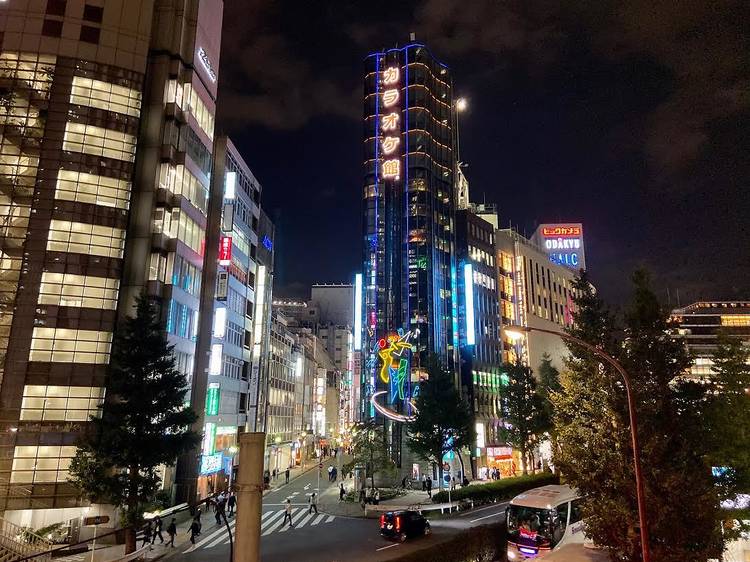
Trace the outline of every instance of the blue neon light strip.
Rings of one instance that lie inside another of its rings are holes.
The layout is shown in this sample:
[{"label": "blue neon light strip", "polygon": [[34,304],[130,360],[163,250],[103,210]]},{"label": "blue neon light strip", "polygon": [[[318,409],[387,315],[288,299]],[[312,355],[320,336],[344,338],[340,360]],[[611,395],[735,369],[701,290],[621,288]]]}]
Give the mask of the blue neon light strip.
[{"label": "blue neon light strip", "polygon": [[362,349],[362,274],[358,272],[355,276],[355,284],[354,289],[355,293],[354,298],[355,299],[354,306],[354,349],[358,351]]},{"label": "blue neon light strip", "polygon": [[464,266],[465,303],[466,313],[466,340],[468,345],[475,345],[474,309],[473,280],[473,267],[471,263],[466,263]]}]

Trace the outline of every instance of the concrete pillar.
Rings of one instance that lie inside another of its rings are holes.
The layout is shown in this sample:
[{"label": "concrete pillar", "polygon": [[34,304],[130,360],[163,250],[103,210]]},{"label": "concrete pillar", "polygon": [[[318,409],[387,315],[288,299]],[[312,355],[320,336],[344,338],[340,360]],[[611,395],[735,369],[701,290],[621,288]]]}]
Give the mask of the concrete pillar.
[{"label": "concrete pillar", "polygon": [[265,438],[265,434],[258,432],[239,434],[239,468],[235,486],[237,498],[237,509],[235,533],[234,562],[260,562],[260,533],[263,481],[263,461]]}]

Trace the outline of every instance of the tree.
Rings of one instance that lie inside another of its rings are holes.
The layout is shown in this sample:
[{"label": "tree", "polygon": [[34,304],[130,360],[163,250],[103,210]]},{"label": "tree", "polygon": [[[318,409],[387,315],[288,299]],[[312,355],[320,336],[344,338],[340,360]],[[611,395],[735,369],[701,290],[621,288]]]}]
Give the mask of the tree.
[{"label": "tree", "polygon": [[721,334],[712,355],[713,363],[712,369],[713,375],[699,386],[707,395],[706,405],[701,417],[704,421],[705,438],[711,447],[709,454],[712,466],[723,467],[717,479],[717,483],[720,489],[720,500],[732,500],[740,493],[747,493],[750,489],[750,392],[750,349],[737,337],[732,337],[728,334]]},{"label": "tree", "polygon": [[345,473],[350,472],[357,466],[365,466],[365,480],[370,477],[371,483],[371,489],[375,487],[374,478],[377,473],[392,473],[395,469],[395,464],[389,454],[383,425],[379,423],[374,419],[369,419],[354,426],[352,433],[352,460],[342,467]]},{"label": "tree", "polygon": [[541,398],[541,407],[543,412],[541,425],[544,432],[549,432],[554,443],[553,421],[553,406],[551,400],[551,393],[561,391],[560,374],[558,369],[553,366],[549,353],[544,353],[537,372],[538,376],[537,392]]},{"label": "tree", "polygon": [[455,386],[453,378],[442,365],[436,356],[428,355],[425,366],[429,378],[421,383],[418,395],[415,399],[415,419],[407,427],[409,446],[413,452],[428,462],[437,463],[439,470],[439,477],[442,487],[443,475],[442,461],[445,454],[453,450],[458,454],[464,475],[465,471],[461,450],[474,446],[476,436],[472,421],[472,415],[468,404],[461,397]]},{"label": "tree", "polygon": [[126,554],[135,550],[135,528],[141,524],[144,508],[154,497],[159,487],[158,466],[172,465],[180,455],[194,448],[200,441],[200,435],[188,429],[198,417],[185,403],[187,384],[185,376],[176,369],[172,349],[168,344],[154,305],[142,294],[137,301],[135,317],[128,317],[115,334],[108,374],[108,393],[100,415],[91,417],[92,430],[81,441],[70,468],[71,480],[89,499],[113,504],[122,510],[123,525],[130,528],[126,533]]},{"label": "tree", "polygon": [[533,449],[538,437],[546,430],[546,414],[542,397],[538,392],[537,383],[532,370],[520,363],[514,364],[507,363],[503,367],[508,380],[507,384],[500,387],[500,397],[502,405],[502,411],[503,425],[500,431],[501,438],[521,453],[524,475],[528,474],[528,467],[533,465]]},{"label": "tree", "polygon": [[[706,395],[681,381],[690,361],[682,344],[671,333],[667,314],[649,287],[648,276],[643,272],[635,272],[633,299],[623,319],[621,339],[614,338],[617,325],[584,276],[574,284],[577,291],[575,325],[569,332],[618,359],[630,376],[639,423],[638,427],[653,560],[696,562],[718,557],[721,551],[717,489],[712,480],[700,414]],[[583,494],[588,537],[609,548],[612,560],[637,561],[641,559],[634,471],[625,388],[618,374],[581,346],[570,344],[571,357],[561,378],[562,390],[552,393],[556,429],[560,447],[555,452],[555,462],[570,484]]]}]

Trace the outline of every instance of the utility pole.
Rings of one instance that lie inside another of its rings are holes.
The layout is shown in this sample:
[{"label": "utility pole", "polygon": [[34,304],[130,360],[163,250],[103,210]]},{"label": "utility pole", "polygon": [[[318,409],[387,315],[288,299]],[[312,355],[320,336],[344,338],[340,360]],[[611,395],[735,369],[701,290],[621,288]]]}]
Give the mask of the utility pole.
[{"label": "utility pole", "polygon": [[235,536],[236,540],[236,547],[234,551],[234,562],[260,562],[260,532],[263,484],[263,456],[265,441],[265,433],[253,432],[251,433],[241,433],[239,437],[239,467],[236,485],[237,493],[237,510]]}]

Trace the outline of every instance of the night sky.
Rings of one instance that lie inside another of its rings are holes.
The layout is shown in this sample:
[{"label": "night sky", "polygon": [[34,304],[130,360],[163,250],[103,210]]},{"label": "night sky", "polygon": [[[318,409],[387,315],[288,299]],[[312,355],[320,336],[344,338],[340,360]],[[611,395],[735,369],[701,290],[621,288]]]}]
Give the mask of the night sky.
[{"label": "night sky", "polygon": [[572,1],[424,0],[420,2],[398,1],[226,0],[220,75],[218,127],[233,139],[263,187],[262,204],[277,224],[275,295],[304,297],[313,282],[350,282],[361,258],[362,60],[369,52],[407,43],[410,31],[453,71],[455,94],[467,97],[470,109],[460,117],[461,153],[474,202],[498,203],[501,222],[529,235],[540,222],[571,221],[584,223],[587,264],[593,280],[605,297],[617,303],[628,298],[630,273],[641,264],[651,270],[660,296],[685,305],[696,299],[750,299],[750,9],[745,1],[576,0]]}]

